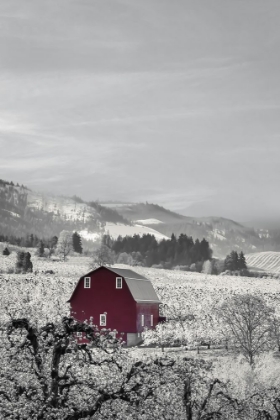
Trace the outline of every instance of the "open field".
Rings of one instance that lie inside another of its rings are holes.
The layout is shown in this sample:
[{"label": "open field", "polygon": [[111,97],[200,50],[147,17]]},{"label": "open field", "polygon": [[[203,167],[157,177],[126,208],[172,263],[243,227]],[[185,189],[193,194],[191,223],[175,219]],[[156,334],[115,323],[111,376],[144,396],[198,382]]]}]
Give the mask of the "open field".
[{"label": "open field", "polygon": [[[271,388],[280,389],[280,361],[276,349],[266,352],[257,359],[254,369],[231,346],[227,351],[224,340],[224,327],[215,315],[215,308],[233,296],[247,292],[262,297],[279,313],[280,281],[275,279],[260,279],[224,276],[214,276],[196,273],[138,267],[128,267],[151,279],[162,302],[162,311],[169,321],[160,325],[159,335],[164,339],[158,341],[157,347],[147,346],[153,343],[153,338],[146,332],[145,346],[121,350],[117,356],[112,355],[112,359],[121,362],[122,370],[117,369],[113,362],[103,366],[88,364],[84,355],[68,353],[62,361],[62,372],[70,362],[71,369],[79,380],[89,380],[90,400],[96,402],[99,395],[95,389],[117,389],[129,377],[130,369],[139,369],[139,375],[135,379],[145,390],[145,383],[150,384],[153,394],[150,413],[145,405],[142,417],[134,414],[129,417],[123,405],[116,406],[120,417],[113,417],[120,420],[123,418],[147,420],[159,418],[186,420],[182,406],[185,375],[192,375],[193,396],[203,402],[215,378],[227,385],[227,391],[232,399],[243,407],[244,415],[240,417],[224,405],[226,414],[220,418],[235,420],[255,420],[258,406],[252,414],[252,396],[260,392],[266,409],[275,414],[274,402],[271,398]],[[90,257],[71,256],[66,262],[35,257],[32,250],[33,273],[25,274],[6,273],[14,268],[16,258],[16,247],[8,258],[0,255],[0,324],[4,324],[12,318],[28,318],[34,326],[44,326],[49,322],[54,322],[57,326],[62,316],[69,316],[69,307],[67,302],[80,276],[89,271]],[[2,395],[0,401],[12,414],[20,404],[16,393],[18,380],[21,380],[40,395],[40,388],[29,359],[30,351],[26,352],[20,351],[15,373],[10,362],[14,348],[0,331],[1,344],[1,371],[6,375],[2,381],[2,388],[14,397],[8,406]],[[46,378],[50,378],[49,346],[45,345],[40,350],[43,356]],[[19,419],[33,418],[28,412],[34,401],[39,401],[36,411],[40,409],[41,402],[36,398],[30,400],[28,396],[24,406],[26,415],[19,415]],[[70,406],[74,401],[77,407],[84,407],[81,397],[85,394],[74,387]],[[189,351],[185,346],[175,347],[167,346],[173,342],[188,342]],[[98,363],[103,357],[98,350],[93,349],[92,354]],[[150,415],[157,404],[163,408],[154,416]],[[114,418],[102,413],[95,419]],[[61,413],[53,418],[72,419]],[[211,349],[207,348],[202,342],[211,343]],[[219,393],[215,393],[212,398],[215,403]],[[160,347],[164,342],[165,349],[163,353]],[[192,417],[196,420],[210,417]],[[21,349],[21,343],[17,343],[17,349]],[[104,404],[104,410],[112,406]],[[222,385],[218,389],[224,390],[226,386]]]},{"label": "open field", "polygon": [[[139,267],[129,267],[151,280],[162,302],[162,314],[171,321],[166,323],[166,327],[171,326],[173,340],[181,340],[183,335],[187,334],[186,338],[188,342],[193,342],[206,340],[216,344],[222,342],[222,334],[221,327],[215,316],[215,309],[232,296],[237,294],[248,293],[263,297],[268,304],[275,308],[276,312],[280,313],[280,281],[276,279],[267,279],[225,276],[215,276],[197,273]],[[44,323],[46,319],[56,319],[69,313],[69,307],[67,302],[79,278],[89,271],[90,257],[72,256],[65,262],[32,256],[33,266],[33,273],[25,274],[6,274],[15,265],[16,253],[12,252],[9,257],[0,256],[0,321],[7,321],[9,316],[22,316],[32,319],[40,324]],[[190,314],[195,317],[195,323],[177,323],[173,319],[186,318]],[[52,269],[54,274],[44,273]]]},{"label": "open field", "polygon": [[280,273],[280,252],[276,252],[269,251],[265,252],[260,252],[246,255],[246,260],[249,267],[253,269],[257,269],[262,270],[269,273]]}]

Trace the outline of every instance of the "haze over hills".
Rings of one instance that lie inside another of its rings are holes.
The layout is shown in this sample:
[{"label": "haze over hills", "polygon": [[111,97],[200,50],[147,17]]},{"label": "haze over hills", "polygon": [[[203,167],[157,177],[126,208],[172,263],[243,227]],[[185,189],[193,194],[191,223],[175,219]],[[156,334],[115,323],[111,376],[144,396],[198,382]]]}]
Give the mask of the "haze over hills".
[{"label": "haze over hills", "polygon": [[233,249],[246,252],[253,252],[267,250],[275,250],[280,249],[280,236],[277,230],[270,231],[267,229],[254,229],[250,227],[246,227],[232,220],[220,217],[200,217],[200,218],[185,216],[179,214],[168,210],[158,205],[147,203],[108,203],[104,202],[101,204],[117,211],[119,214],[133,222],[152,228],[169,237],[173,233],[177,236],[184,233],[200,240],[204,238],[209,241],[216,256],[224,256]]},{"label": "haze over hills", "polygon": [[214,256],[224,256],[233,249],[242,250],[246,253],[261,251],[280,251],[280,233],[276,230],[260,229],[258,230],[244,226],[232,220],[220,217],[203,217],[199,218],[180,215],[156,204],[148,203],[137,203],[107,202],[99,203],[94,201],[86,202],[76,196],[71,198],[35,192],[26,187],[0,180],[0,234],[21,237],[32,233],[40,237],[48,237],[59,234],[61,230],[77,230],[85,239],[95,241],[104,233],[109,233],[114,237],[137,234],[141,235],[149,233],[154,235],[157,240],[171,237],[173,232],[177,237],[182,233],[200,240],[204,238],[208,240],[214,252]]}]

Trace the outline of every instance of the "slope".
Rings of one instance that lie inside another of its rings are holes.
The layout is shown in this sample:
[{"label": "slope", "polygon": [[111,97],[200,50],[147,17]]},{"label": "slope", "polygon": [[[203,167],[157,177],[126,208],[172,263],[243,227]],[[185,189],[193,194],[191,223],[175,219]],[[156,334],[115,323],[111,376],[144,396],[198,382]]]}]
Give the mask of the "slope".
[{"label": "slope", "polygon": [[265,252],[260,252],[246,255],[246,261],[249,268],[263,270],[267,272],[276,273],[280,273],[280,252],[276,252],[269,251]]},{"label": "slope", "polygon": [[77,197],[71,197],[55,196],[50,194],[35,192],[22,185],[0,180],[0,234],[5,235],[23,237],[28,234],[32,233],[40,237],[48,237],[59,234],[63,229],[73,231],[73,230],[97,233],[103,233],[106,222],[111,221],[119,222],[125,224],[129,224],[129,222],[116,212],[103,207],[95,202],[87,203]]},{"label": "slope", "polygon": [[134,223],[143,225],[153,229],[163,235],[171,237],[172,233],[178,236],[183,233],[196,239],[207,239],[210,243],[216,257],[223,257],[234,249],[246,252],[254,252],[255,250],[262,249],[264,240],[258,232],[251,228],[245,227],[234,221],[220,217],[197,218],[184,216],[168,210],[163,207],[149,203],[103,203],[104,206],[108,206],[115,209],[125,217]]}]

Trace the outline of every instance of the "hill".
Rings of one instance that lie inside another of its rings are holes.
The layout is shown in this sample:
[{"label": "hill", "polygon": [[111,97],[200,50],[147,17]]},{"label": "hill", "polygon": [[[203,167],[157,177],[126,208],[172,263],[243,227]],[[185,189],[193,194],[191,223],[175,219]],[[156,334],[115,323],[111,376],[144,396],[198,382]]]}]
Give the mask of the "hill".
[{"label": "hill", "polygon": [[197,218],[184,216],[166,209],[158,205],[149,203],[101,203],[105,206],[112,208],[135,224],[142,225],[151,228],[168,237],[173,233],[177,236],[183,233],[196,239],[207,239],[210,243],[216,257],[223,257],[234,249],[238,251],[242,250],[249,253],[259,250],[263,250],[265,246],[273,248],[268,231],[264,230],[256,230],[252,228],[244,226],[234,221],[220,217],[209,217]]},{"label": "hill", "polygon": [[184,216],[156,204],[148,203],[139,203],[107,202],[101,203],[94,201],[87,202],[76,196],[72,197],[56,196],[51,194],[35,192],[25,186],[6,181],[0,180],[0,234],[21,237],[32,233],[40,237],[50,237],[58,234],[63,230],[78,231],[86,240],[95,241],[104,233],[109,233],[114,237],[138,234],[152,234],[159,240],[171,237],[173,232],[177,237],[182,233],[201,240],[205,238],[210,244],[216,257],[223,257],[232,250],[243,251],[248,254],[263,251],[280,251],[280,230],[257,229],[246,227],[234,221],[220,217],[197,218]]},{"label": "hill", "polygon": [[257,252],[259,253],[255,253],[246,255],[246,261],[249,268],[258,270],[262,270],[269,273],[280,273],[280,252]]},{"label": "hill", "polygon": [[134,222],[139,220],[139,222],[146,222],[150,219],[154,219],[159,221],[163,223],[173,223],[187,219],[189,218],[187,217],[171,211],[163,207],[156,204],[148,203],[121,203],[103,202],[102,205],[109,208],[116,210],[120,214],[127,219]]},{"label": "hill", "polygon": [[50,194],[35,192],[24,186],[0,180],[0,233],[4,235],[13,235],[19,237],[23,237],[28,234],[32,233],[40,237],[48,237],[59,234],[63,229],[68,230],[73,230],[97,233],[102,233],[107,222],[123,223],[124,225],[131,223],[115,211],[106,208],[95,202],[86,203],[76,196],[72,197],[54,196]]}]

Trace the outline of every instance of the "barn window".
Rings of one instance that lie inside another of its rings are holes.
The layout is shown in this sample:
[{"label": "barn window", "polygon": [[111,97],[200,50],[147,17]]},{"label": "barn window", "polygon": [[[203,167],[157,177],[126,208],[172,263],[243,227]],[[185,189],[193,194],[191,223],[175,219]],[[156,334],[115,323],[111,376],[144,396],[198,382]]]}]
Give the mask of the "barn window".
[{"label": "barn window", "polygon": [[85,277],[84,280],[84,288],[90,288],[91,286],[91,278],[89,277]]},{"label": "barn window", "polygon": [[106,326],[106,314],[100,314],[100,326]]},{"label": "barn window", "polygon": [[82,337],[82,332],[78,332],[76,333],[77,337]]},{"label": "barn window", "polygon": [[153,315],[151,315],[151,326],[153,326]]},{"label": "barn window", "polygon": [[116,287],[117,289],[121,289],[122,287],[122,277],[116,277]]},{"label": "barn window", "polygon": [[144,315],[141,315],[141,326],[144,326]]}]

